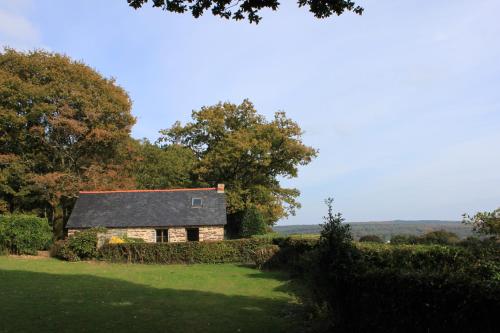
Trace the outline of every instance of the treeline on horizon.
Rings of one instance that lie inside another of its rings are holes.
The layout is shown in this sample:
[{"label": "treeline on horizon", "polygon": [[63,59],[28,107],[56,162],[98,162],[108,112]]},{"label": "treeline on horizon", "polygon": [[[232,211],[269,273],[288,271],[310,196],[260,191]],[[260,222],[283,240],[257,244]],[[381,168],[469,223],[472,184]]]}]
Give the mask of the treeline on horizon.
[{"label": "treeline on horizon", "polygon": [[[474,235],[473,228],[471,225],[461,223],[460,221],[450,221],[428,220],[414,221],[410,220],[406,221],[400,220],[396,221],[359,222],[347,222],[350,226],[352,235],[354,239],[358,239],[364,236],[375,235],[386,241],[390,240],[392,236],[399,235],[409,235],[420,236],[432,231],[442,230],[456,234],[461,240]],[[292,235],[320,234],[321,230],[321,224],[303,225],[273,226],[273,231],[285,236]]]}]

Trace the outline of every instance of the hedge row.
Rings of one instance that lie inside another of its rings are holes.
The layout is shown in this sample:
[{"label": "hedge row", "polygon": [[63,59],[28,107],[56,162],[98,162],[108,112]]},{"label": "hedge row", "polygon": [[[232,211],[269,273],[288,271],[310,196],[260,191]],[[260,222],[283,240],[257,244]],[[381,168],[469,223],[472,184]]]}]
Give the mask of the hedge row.
[{"label": "hedge row", "polygon": [[483,243],[477,246],[401,245],[369,244],[345,242],[343,247],[336,243],[288,239],[273,240],[281,249],[263,266],[284,268],[292,272],[304,286],[307,293],[301,294],[306,304],[312,304],[314,309],[321,309],[322,320],[315,320],[315,324],[322,323],[326,329],[338,332],[401,332],[406,331],[425,332],[468,331],[494,332],[498,328],[494,325],[500,299],[500,249],[497,243]]},{"label": "hedge row", "polygon": [[286,237],[287,238],[277,237],[272,240],[273,244],[279,247],[279,250],[266,262],[261,264],[262,268],[275,269],[280,269],[285,270],[295,275],[300,275],[302,272],[302,261],[305,254],[314,249],[318,242],[318,239],[306,239]]},{"label": "hedge row", "polygon": [[[340,313],[334,326],[338,332],[402,332],[406,331],[419,332],[497,332],[496,319],[498,315],[498,306],[500,299],[500,286],[498,282],[492,281],[479,281],[463,275],[457,275],[422,273],[404,273],[392,270],[375,270],[352,276],[347,279],[337,280],[335,296],[329,299],[330,306],[336,309],[340,309]],[[319,290],[327,294],[328,290]]]},{"label": "hedge row", "polygon": [[[395,245],[371,243],[354,243],[358,251],[357,256],[360,260],[360,264],[366,270],[380,269],[385,270],[393,270],[403,272],[424,272],[448,274],[461,274],[482,280],[500,280],[500,256],[499,245],[495,243],[484,243],[479,247],[428,245]],[[310,239],[275,238],[272,243],[279,246],[279,250],[266,262],[261,265],[266,268],[276,268],[288,270],[296,275],[302,275],[304,268],[303,261],[308,259],[304,256],[318,245],[318,240]]]},{"label": "hedge row", "polygon": [[459,246],[423,245],[397,245],[375,244],[359,243],[355,245],[360,252],[363,266],[368,270],[372,269],[395,270],[403,272],[413,272],[420,273],[424,272],[448,274],[456,275],[461,274],[482,280],[500,279],[500,252],[497,244],[486,245],[481,248],[471,248]]},{"label": "hedge row", "polygon": [[269,241],[260,239],[242,239],[238,240],[231,240],[212,242],[195,242],[173,243],[138,243],[106,244],[99,249],[99,258],[105,260],[117,262],[156,264],[205,263],[228,263],[232,262],[245,263],[251,263],[255,262],[255,254],[257,249],[269,243]]}]

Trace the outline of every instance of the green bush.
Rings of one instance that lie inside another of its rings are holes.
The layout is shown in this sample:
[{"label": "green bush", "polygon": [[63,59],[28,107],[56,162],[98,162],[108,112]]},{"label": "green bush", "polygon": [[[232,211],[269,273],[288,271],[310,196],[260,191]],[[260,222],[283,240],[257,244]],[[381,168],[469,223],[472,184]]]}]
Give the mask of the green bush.
[{"label": "green bush", "polygon": [[54,243],[50,250],[51,256],[70,261],[75,261],[93,259],[97,259],[98,255],[98,251],[97,247],[98,243],[98,234],[107,232],[105,228],[92,228],[76,232],[74,235],[70,236],[65,240]]},{"label": "green bush", "polygon": [[98,233],[105,232],[105,229],[99,228],[92,228],[77,232],[73,235],[68,238],[68,247],[78,258],[83,259],[95,259],[98,253],[97,249],[98,237]]},{"label": "green bush", "polygon": [[36,255],[38,250],[47,249],[52,239],[52,232],[47,219],[31,215],[17,214],[13,214],[11,215],[4,215],[0,216],[0,248],[14,254],[25,254]]},{"label": "green bush", "polygon": [[253,263],[255,250],[265,244],[269,244],[268,240],[254,239],[240,239],[212,242],[194,242],[172,243],[138,243],[106,244],[99,249],[99,256],[101,259],[116,262],[159,264],[198,263],[225,263],[229,262],[248,263]]},{"label": "green bush", "polygon": [[367,242],[380,243],[384,243],[383,239],[376,235],[366,235],[359,238],[359,242]]}]

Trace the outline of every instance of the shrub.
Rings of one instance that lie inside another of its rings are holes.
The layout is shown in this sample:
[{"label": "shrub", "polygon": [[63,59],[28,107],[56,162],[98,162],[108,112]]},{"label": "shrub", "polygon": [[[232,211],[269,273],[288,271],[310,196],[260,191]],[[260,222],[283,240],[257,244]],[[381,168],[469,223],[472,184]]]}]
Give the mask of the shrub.
[{"label": "shrub", "polygon": [[327,310],[331,315],[330,317],[333,323],[338,323],[347,317],[344,313],[346,310],[339,301],[344,298],[344,282],[352,279],[359,269],[359,252],[353,244],[349,225],[343,223],[344,219],[340,213],[333,214],[333,199],[326,199],[328,210],[328,214],[324,218],[325,222],[323,225],[320,238],[316,247],[305,254],[302,262],[302,277],[308,288],[313,301],[320,307],[326,306]]},{"label": "shrub", "polygon": [[455,244],[459,242],[459,237],[455,233],[444,230],[437,230],[435,231],[430,231],[419,237],[418,236],[417,242],[421,244],[435,244],[450,245]]},{"label": "shrub", "polygon": [[418,237],[413,235],[393,235],[390,240],[390,244],[394,244],[398,245],[401,244],[417,244],[418,240]]},{"label": "shrub", "polygon": [[105,228],[92,228],[77,232],[63,241],[57,241],[51,249],[51,255],[69,261],[76,261],[90,259],[96,259],[98,254],[97,246],[98,242],[98,234],[105,233]]},{"label": "shrub", "polygon": [[38,250],[46,249],[49,245],[52,239],[52,232],[47,219],[31,215],[17,214],[0,216],[0,248],[5,249],[11,253],[20,254],[37,254]]},{"label": "shrub", "polygon": [[250,237],[254,235],[262,235],[266,234],[267,230],[267,224],[263,216],[255,207],[251,207],[246,210],[243,216],[241,224],[241,231],[240,233],[241,237]]},{"label": "shrub", "polygon": [[277,257],[275,257],[277,253],[278,253],[280,249],[279,246],[272,244],[267,244],[262,246],[261,246],[256,249],[253,254],[253,261],[255,264],[257,268],[265,268],[269,266],[271,267],[273,266],[272,261]]},{"label": "shrub", "polygon": [[369,242],[378,243],[382,243],[384,242],[383,239],[376,235],[366,235],[359,238],[359,242]]},{"label": "shrub", "polygon": [[70,248],[69,243],[67,240],[59,240],[54,243],[50,249],[50,253],[49,251],[51,257],[55,257],[60,259],[74,262],[75,261],[79,261],[80,259],[72,249]]},{"label": "shrub", "polygon": [[97,254],[97,245],[98,239],[97,235],[100,229],[94,228],[84,230],[76,233],[68,238],[68,245],[71,251],[75,253],[80,259],[91,259],[96,258]]},{"label": "shrub", "polygon": [[194,242],[172,243],[137,243],[107,244],[99,249],[99,258],[116,262],[143,263],[155,264],[200,263],[224,263],[228,262],[249,263],[253,263],[255,250],[265,244],[269,244],[269,241],[258,239],[241,239],[212,242]]}]

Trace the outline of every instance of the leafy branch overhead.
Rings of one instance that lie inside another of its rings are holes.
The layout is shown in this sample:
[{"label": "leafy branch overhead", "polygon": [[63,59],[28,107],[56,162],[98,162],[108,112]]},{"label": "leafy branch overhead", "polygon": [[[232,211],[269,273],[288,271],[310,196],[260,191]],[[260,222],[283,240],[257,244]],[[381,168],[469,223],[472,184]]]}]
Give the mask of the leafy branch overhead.
[{"label": "leafy branch overhead", "polygon": [[[170,12],[179,13],[191,12],[194,17],[198,18],[209,10],[216,16],[227,19],[241,20],[247,18],[252,23],[258,24],[261,19],[259,14],[262,9],[269,9],[276,11],[281,3],[277,0],[151,0],[153,6]],[[340,15],[346,11],[350,11],[360,15],[362,14],[364,9],[350,0],[297,0],[298,7],[308,7],[310,12],[317,18],[326,18],[335,14]],[[135,9],[141,8],[149,0],[127,0],[128,4]]]}]

